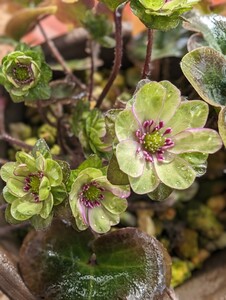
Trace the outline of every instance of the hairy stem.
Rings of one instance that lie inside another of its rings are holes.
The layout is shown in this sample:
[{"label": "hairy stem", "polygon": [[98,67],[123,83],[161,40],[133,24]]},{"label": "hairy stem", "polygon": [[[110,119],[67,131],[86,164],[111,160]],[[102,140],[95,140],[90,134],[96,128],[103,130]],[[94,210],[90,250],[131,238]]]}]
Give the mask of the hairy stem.
[{"label": "hairy stem", "polygon": [[47,44],[53,55],[57,61],[62,67],[64,71],[66,74],[71,76],[74,82],[82,89],[86,89],[86,86],[75,76],[71,70],[67,65],[63,57],[59,51],[58,50],[53,41],[50,39],[49,38],[42,26],[40,22],[38,22],[38,25],[41,32],[46,41]]},{"label": "hairy stem", "polygon": [[116,42],[115,51],[115,58],[113,68],[107,83],[97,101],[96,106],[96,107],[100,107],[104,99],[108,93],[116,78],[120,69],[121,65],[123,51],[122,28],[122,13],[124,6],[123,4],[116,9],[114,13],[115,31],[115,38]]},{"label": "hairy stem", "polygon": [[150,77],[151,73],[151,57],[152,53],[153,39],[153,31],[152,29],[148,29],[147,33],[148,37],[146,53],[146,56],[144,65],[142,75],[142,79],[145,79]]}]

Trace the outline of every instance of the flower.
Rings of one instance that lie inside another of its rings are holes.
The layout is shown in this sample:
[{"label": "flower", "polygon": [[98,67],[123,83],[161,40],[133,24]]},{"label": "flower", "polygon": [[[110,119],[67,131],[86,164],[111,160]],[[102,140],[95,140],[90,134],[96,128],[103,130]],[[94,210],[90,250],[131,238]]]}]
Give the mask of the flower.
[{"label": "flower", "polygon": [[127,206],[127,201],[125,198],[129,196],[130,192],[129,186],[114,186],[109,182],[100,169],[90,168],[86,168],[80,172],[78,177],[75,180],[69,194],[69,201],[72,212],[79,230],[85,230],[90,226],[92,230],[98,233],[104,233],[109,231],[112,226],[118,224],[120,220],[120,214],[126,210]]},{"label": "flower", "polygon": [[160,0],[156,1],[144,0],[131,0],[131,7],[134,14],[140,18],[143,23],[148,27],[153,29],[164,30],[168,30],[173,28],[177,26],[180,20],[180,15],[187,11],[191,10],[192,8],[199,0]]},{"label": "flower", "polygon": [[7,219],[14,221],[22,221],[29,220],[38,226],[46,222],[46,226],[51,221],[53,214],[53,207],[60,204],[66,198],[66,190],[63,181],[63,176],[61,166],[55,161],[50,158],[46,158],[41,154],[39,153],[36,158],[30,154],[21,151],[16,153],[16,162],[9,162],[3,165],[0,172],[1,178],[7,183],[3,190],[3,196],[6,202],[9,203],[9,208],[7,211],[8,215]]},{"label": "flower", "polygon": [[2,83],[10,94],[13,100],[16,102],[27,100],[48,99],[50,95],[50,89],[47,83],[51,80],[52,73],[49,67],[44,61],[43,54],[39,48],[35,48],[31,49],[24,44],[20,44],[15,50],[4,57],[2,61],[1,74],[1,78],[0,83]]},{"label": "flower", "polygon": [[217,132],[210,129],[203,128],[206,122],[208,114],[208,105],[202,101],[197,100],[189,101],[181,101],[180,92],[174,85],[167,81],[158,82],[151,82],[144,84],[129,103],[126,108],[117,116],[115,124],[116,135],[119,142],[116,147],[116,155],[120,169],[128,175],[129,181],[134,192],[141,194],[149,193],[153,191],[162,183],[167,186],[174,189],[187,189],[194,181],[196,176],[199,176],[199,167],[206,161],[208,153],[213,153],[221,148],[222,142]]}]

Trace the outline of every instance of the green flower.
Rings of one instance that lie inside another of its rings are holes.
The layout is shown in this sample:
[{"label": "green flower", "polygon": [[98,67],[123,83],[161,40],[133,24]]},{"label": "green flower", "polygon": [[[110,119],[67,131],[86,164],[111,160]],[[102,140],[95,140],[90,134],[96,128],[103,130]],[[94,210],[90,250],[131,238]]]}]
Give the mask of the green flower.
[{"label": "green flower", "polygon": [[180,19],[180,15],[187,11],[191,10],[192,8],[199,0],[158,0],[154,1],[148,0],[131,0],[131,7],[135,15],[137,15],[146,26],[153,29],[164,30],[168,30],[173,28],[177,26]]},{"label": "green flower", "polygon": [[115,126],[116,135],[119,142],[116,148],[116,155],[120,170],[127,174],[132,188],[136,193],[141,194],[149,193],[155,190],[161,183],[173,189],[187,189],[194,181],[196,176],[200,175],[200,169],[204,164],[209,153],[213,153],[221,148],[222,142],[217,132],[211,129],[203,128],[206,122],[208,114],[208,105],[202,101],[197,100],[191,101],[181,101],[180,92],[174,85],[167,81],[158,82],[152,82],[144,84],[128,104],[126,109],[119,114],[116,119]]},{"label": "green flower", "polygon": [[9,205],[6,218],[10,221],[22,221],[29,220],[37,227],[43,223],[49,224],[52,218],[54,206],[59,205],[65,198],[67,194],[63,180],[63,175],[61,166],[55,161],[50,158],[45,158],[40,152],[35,158],[33,155],[22,152],[17,152],[16,157],[16,162],[9,162],[2,166],[0,176],[7,183],[3,190],[3,196],[5,200]]},{"label": "green flower", "polygon": [[44,61],[43,54],[39,48],[35,48],[31,49],[27,46],[21,43],[14,51],[3,58],[2,62],[2,66],[0,72],[0,83],[3,84],[6,89],[10,94],[12,100],[16,102],[20,102],[25,100],[29,100],[48,99],[50,96],[50,89],[47,83],[50,81],[52,74],[51,70],[48,66]]},{"label": "green flower", "polygon": [[88,168],[79,173],[79,176],[75,180],[72,186],[71,191],[69,194],[69,201],[72,212],[79,230],[85,230],[90,226],[92,230],[98,233],[104,233],[109,231],[112,226],[118,224],[120,220],[120,214],[126,210],[127,206],[127,201],[125,198],[129,196],[130,192],[129,186],[114,186],[109,182],[100,169]]}]

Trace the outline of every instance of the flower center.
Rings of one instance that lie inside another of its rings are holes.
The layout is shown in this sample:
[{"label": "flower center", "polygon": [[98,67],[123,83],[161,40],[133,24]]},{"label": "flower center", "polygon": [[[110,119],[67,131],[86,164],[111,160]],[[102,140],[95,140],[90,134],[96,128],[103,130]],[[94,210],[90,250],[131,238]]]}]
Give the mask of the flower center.
[{"label": "flower center", "polygon": [[153,158],[155,154],[155,156],[159,162],[164,160],[164,154],[165,150],[174,146],[174,143],[172,139],[165,136],[172,132],[172,128],[167,128],[163,131],[164,124],[163,120],[158,123],[157,123],[152,120],[147,120],[142,123],[142,128],[137,130],[135,134],[138,141],[141,146],[137,149],[137,153],[138,153],[142,152],[144,157],[146,161],[153,162],[154,158]]},{"label": "flower center", "polygon": [[17,62],[13,68],[13,73],[15,82],[19,84],[26,84],[32,82],[34,79],[34,75],[30,65],[18,63]]},{"label": "flower center", "polygon": [[33,174],[29,174],[25,179],[24,191],[28,192],[32,192],[31,193],[34,197],[35,202],[39,202],[39,195],[38,197],[39,191],[40,183],[43,176],[44,176],[42,172],[40,172]]},{"label": "flower center", "polygon": [[100,202],[104,199],[103,191],[105,190],[96,182],[94,181],[83,185],[83,186],[79,194],[79,198],[83,205],[89,208],[94,208],[92,207],[100,206]]},{"label": "flower center", "polygon": [[153,133],[147,133],[144,138],[143,145],[144,145],[144,149],[153,154],[161,148],[165,143],[165,139],[162,134],[158,131],[157,131]]}]

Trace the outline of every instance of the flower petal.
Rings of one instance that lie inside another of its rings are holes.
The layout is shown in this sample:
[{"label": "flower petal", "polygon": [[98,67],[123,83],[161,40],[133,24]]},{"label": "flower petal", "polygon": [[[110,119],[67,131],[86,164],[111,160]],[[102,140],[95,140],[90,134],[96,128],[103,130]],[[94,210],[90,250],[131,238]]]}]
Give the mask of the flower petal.
[{"label": "flower petal", "polygon": [[16,159],[19,163],[24,164],[26,164],[28,168],[31,171],[29,172],[33,172],[37,171],[35,159],[34,157],[25,152],[24,152],[21,151],[16,153]]},{"label": "flower petal", "polygon": [[137,150],[140,148],[140,144],[134,141],[130,140],[126,140],[119,143],[116,148],[116,156],[119,164],[119,168],[125,173],[129,175],[129,176],[136,177],[140,176],[143,172],[144,164],[145,164],[145,160],[141,152],[137,154]]},{"label": "flower petal", "polygon": [[116,196],[120,197],[121,198],[125,198],[129,197],[130,193],[130,189],[129,185],[114,185],[109,182],[106,177],[107,176],[103,176],[96,179],[94,180],[97,182],[105,189],[109,191]]},{"label": "flower petal", "polygon": [[222,147],[222,143],[221,139],[219,135],[216,131],[209,129],[203,128],[205,129],[190,129],[182,132],[178,134],[174,137],[175,146],[172,148],[168,150],[171,152],[177,154],[188,152],[194,152],[213,153],[217,151]]},{"label": "flower petal", "polygon": [[10,192],[7,186],[6,185],[3,189],[3,196],[6,202],[11,204],[12,202],[18,199],[18,197],[10,193]]},{"label": "flower petal", "polygon": [[172,117],[175,113],[181,101],[181,97],[180,90],[176,88],[173,84],[168,81],[161,81],[160,83],[165,89],[166,87],[166,96],[164,104],[160,114],[159,119],[160,120],[164,122],[164,124],[168,122]]},{"label": "flower petal", "polygon": [[110,226],[112,226],[116,225],[120,222],[120,218],[119,214],[113,214],[107,210],[103,208],[103,209],[109,220],[110,224]]},{"label": "flower petal", "polygon": [[9,178],[7,182],[7,186],[11,194],[12,194],[18,197],[22,197],[28,193],[25,191],[24,190],[24,181],[22,181],[16,178]]},{"label": "flower petal", "polygon": [[133,110],[124,110],[117,116],[115,124],[115,129],[118,140],[121,141],[127,139],[134,139],[136,130],[139,128],[139,125],[132,111]]},{"label": "flower petal", "polygon": [[198,100],[193,100],[191,101],[186,101],[181,103],[175,114],[166,125],[166,127],[171,127],[173,131],[172,132],[173,136],[174,135],[184,130],[191,128],[196,128],[203,127],[205,124],[207,119],[208,113],[208,106],[205,102]]},{"label": "flower petal", "polygon": [[20,164],[16,166],[13,173],[16,176],[21,176],[26,177],[30,174],[30,170],[28,168],[26,164]]},{"label": "flower petal", "polygon": [[196,173],[187,162],[179,157],[176,156],[174,160],[169,163],[159,162],[156,159],[154,163],[155,165],[155,169],[158,176],[161,181],[162,182],[166,185],[172,188],[177,189],[185,189],[189,187],[194,182],[196,175]]},{"label": "flower petal", "polygon": [[101,203],[105,208],[107,210],[113,214],[120,214],[126,210],[127,206],[127,200],[125,199],[120,198],[113,195],[112,193],[108,192],[104,192],[103,195],[104,195],[104,199],[101,202]]},{"label": "flower petal", "polygon": [[146,120],[156,120],[158,119],[161,112],[166,95],[166,89],[159,83],[155,82],[151,82],[146,84],[139,90],[135,96],[136,97],[134,105],[134,111],[136,115],[136,118],[142,123]]},{"label": "flower petal", "polygon": [[78,195],[83,185],[91,181],[91,177],[90,179],[89,175],[85,174],[82,174],[78,176],[74,182],[71,188],[71,190],[69,194],[69,202],[76,200],[77,202],[78,196]]},{"label": "flower petal", "polygon": [[39,200],[42,200],[40,201],[47,199],[48,195],[49,197],[51,186],[50,188],[50,183],[47,177],[44,176],[41,180],[39,188]]},{"label": "flower petal", "polygon": [[8,162],[6,163],[1,167],[0,171],[0,175],[3,181],[7,182],[9,178],[14,176],[14,174],[13,173],[15,168],[17,164],[14,162]]},{"label": "flower petal", "polygon": [[11,206],[11,213],[14,218],[22,221],[28,219],[34,215],[39,214],[42,208],[42,203],[37,203],[25,201],[21,199],[18,199],[14,201]]},{"label": "flower petal", "polygon": [[59,164],[55,161],[51,159],[46,159],[45,169],[44,170],[45,174],[48,178],[51,186],[57,186],[61,184],[63,179],[63,175],[62,170]]},{"label": "flower petal", "polygon": [[52,194],[50,193],[48,198],[43,201],[42,210],[40,212],[40,216],[45,219],[47,219],[51,212],[53,207],[53,203],[54,203]]},{"label": "flower petal", "polygon": [[104,209],[100,206],[98,206],[88,210],[88,218],[90,226],[92,229],[94,231],[98,233],[105,233],[109,231],[111,227],[110,225],[110,221],[107,214],[105,214]]},{"label": "flower petal", "polygon": [[139,177],[136,178],[132,177],[129,176],[129,180],[131,185],[131,187],[135,193],[140,194],[145,194],[150,192],[154,190],[158,186],[159,182],[158,176],[157,176],[152,163],[146,163],[143,174]]}]

